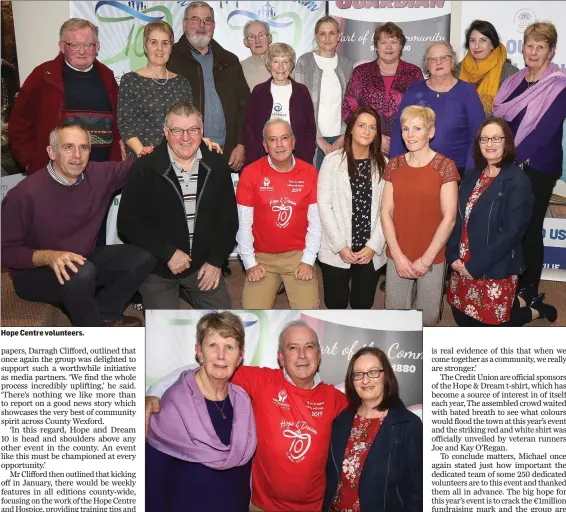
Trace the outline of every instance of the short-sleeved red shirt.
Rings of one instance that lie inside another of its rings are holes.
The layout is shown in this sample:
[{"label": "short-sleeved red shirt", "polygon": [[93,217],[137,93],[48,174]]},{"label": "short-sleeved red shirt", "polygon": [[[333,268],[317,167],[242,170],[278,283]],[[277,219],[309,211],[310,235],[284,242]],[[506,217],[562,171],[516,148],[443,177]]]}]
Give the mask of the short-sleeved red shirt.
[{"label": "short-sleeved red shirt", "polygon": [[[440,201],[440,191],[443,184],[460,180],[459,175],[454,161],[437,153],[429,164],[423,167],[412,167],[406,162],[405,155],[400,155],[391,159],[386,166],[383,179],[392,183],[394,207],[393,222],[398,243],[402,252],[412,261],[421,257],[430,245],[436,231],[442,220],[442,215]],[[434,259],[433,265],[445,261],[445,248],[443,248]],[[391,258],[391,251],[387,247],[387,256]]]},{"label": "short-sleeved red shirt", "polygon": [[238,205],[254,207],[252,232],[254,239],[254,251],[261,253],[278,253],[304,250],[308,223],[308,206],[317,202],[317,171],[312,165],[296,158],[294,168],[289,172],[281,173],[270,167],[267,156],[258,160],[245,168],[238,183],[236,197]]}]

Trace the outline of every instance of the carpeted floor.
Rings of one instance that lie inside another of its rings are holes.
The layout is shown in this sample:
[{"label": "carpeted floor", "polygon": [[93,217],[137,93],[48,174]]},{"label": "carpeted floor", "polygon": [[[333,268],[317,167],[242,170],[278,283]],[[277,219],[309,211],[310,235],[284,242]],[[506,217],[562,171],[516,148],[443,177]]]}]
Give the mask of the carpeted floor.
[{"label": "carpeted floor", "polygon": [[[5,327],[12,326],[70,326],[69,320],[58,308],[47,305],[27,302],[18,298],[13,289],[13,285],[8,275],[2,272],[2,316],[1,325]],[[554,305],[559,311],[558,319],[553,325],[546,320],[536,320],[528,325],[534,327],[557,326],[566,326],[566,282],[541,281],[541,291],[546,293],[546,301]],[[226,280],[229,293],[232,299],[232,307],[237,310],[242,308],[241,298],[245,275],[239,262],[233,261],[229,264],[233,275]],[[444,298],[443,313],[442,318],[438,326],[455,326],[451,309]],[[377,288],[373,309],[384,309],[384,293]],[[287,309],[289,306],[285,293],[277,296],[274,309]],[[320,309],[325,309],[323,297],[322,281],[319,268],[317,266],[317,272],[319,283]],[[129,306],[124,313],[142,318],[142,313]],[[182,301],[181,307],[186,308],[190,307]]]}]

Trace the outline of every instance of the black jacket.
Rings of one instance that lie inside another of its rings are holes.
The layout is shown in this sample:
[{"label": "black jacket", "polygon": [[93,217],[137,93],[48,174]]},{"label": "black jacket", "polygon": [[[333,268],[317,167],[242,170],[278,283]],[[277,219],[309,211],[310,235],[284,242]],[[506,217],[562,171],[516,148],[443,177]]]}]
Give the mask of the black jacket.
[{"label": "black jacket", "polygon": [[[406,409],[399,399],[395,406],[389,409],[388,414],[379,431],[370,449],[361,472],[358,491],[361,511],[366,512],[422,512],[423,508],[422,482],[423,472],[422,462],[423,458],[423,426],[421,420],[414,414]],[[326,487],[322,512],[328,512],[336,494],[347,444],[354,420],[354,413],[346,408],[334,421],[332,428],[332,436],[326,468]]]},{"label": "black jacket", "polygon": [[[216,90],[223,108],[226,126],[226,139],[224,147],[224,156],[229,160],[232,150],[239,144],[243,144],[243,126],[245,109],[250,93],[240,62],[237,56],[225,49],[212,39],[210,43],[210,47],[213,53],[213,74]],[[186,77],[189,81],[192,89],[194,105],[204,117],[205,101],[204,80],[201,66],[192,53],[187,37],[183,34],[174,45],[167,66],[169,70]]]},{"label": "black jacket", "polygon": [[[209,151],[204,143],[199,146],[202,154],[198,173],[196,210],[194,224],[193,243],[191,248],[181,187],[170,161],[165,139],[153,152],[137,160],[134,164],[123,192],[119,208],[117,225],[119,233],[125,240],[145,249],[157,257],[158,262],[152,273],[168,278],[182,278],[197,270],[206,262],[219,268],[235,247],[235,239],[238,228],[237,206],[229,168],[221,155]],[[191,267],[181,274],[173,275],[166,265],[178,248],[192,257]]]},{"label": "black jacket", "polygon": [[[532,217],[534,199],[529,179],[516,164],[504,164],[499,174],[482,194],[472,209],[468,223],[470,258],[465,267],[473,278],[504,279],[512,275],[522,274],[524,263],[522,245],[522,240]],[[448,266],[459,259],[459,246],[462,233],[466,205],[480,175],[480,171],[466,170],[460,187],[458,201],[458,213],[455,226],[447,244],[446,257]]]}]

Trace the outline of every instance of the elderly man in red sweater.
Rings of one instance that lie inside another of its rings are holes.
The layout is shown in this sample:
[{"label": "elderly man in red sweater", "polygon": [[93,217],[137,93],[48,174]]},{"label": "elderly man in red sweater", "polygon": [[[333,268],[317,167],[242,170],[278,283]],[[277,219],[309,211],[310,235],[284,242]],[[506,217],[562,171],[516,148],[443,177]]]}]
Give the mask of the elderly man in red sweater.
[{"label": "elderly man in red sweater", "polygon": [[155,265],[155,257],[132,244],[95,247],[98,233],[114,193],[123,187],[133,162],[89,162],[91,143],[89,133],[79,125],[59,126],[51,132],[47,149],[50,162],[9,191],[2,203],[2,263],[11,270],[17,294],[23,299],[61,305],[75,326],[141,326],[138,318],[122,316],[123,310],[139,286]]},{"label": "elderly man in red sweater", "polygon": [[[252,466],[252,501],[251,511],[278,511],[309,512],[322,510],[325,485],[325,467],[330,443],[332,422],[347,405],[346,395],[332,386],[322,382],[317,371],[320,364],[321,354],[317,333],[303,320],[288,322],[279,335],[278,359],[281,369],[246,366],[238,367],[231,382],[242,387],[250,396],[257,429],[257,450]],[[152,413],[159,412],[159,397],[176,380],[185,367],[171,374],[148,389],[146,400],[146,426]]]},{"label": "elderly man in red sweater", "polygon": [[118,87],[112,71],[96,59],[100,46],[97,34],[98,28],[85,19],[71,18],[60,27],[59,55],[55,59],[43,63],[36,67],[25,81],[18,94],[11,116],[8,131],[14,157],[25,167],[29,175],[46,166],[49,160],[45,152],[50,132],[59,124],[81,124],[87,127],[93,138],[90,161],[120,161],[124,150],[117,129],[116,118]]}]

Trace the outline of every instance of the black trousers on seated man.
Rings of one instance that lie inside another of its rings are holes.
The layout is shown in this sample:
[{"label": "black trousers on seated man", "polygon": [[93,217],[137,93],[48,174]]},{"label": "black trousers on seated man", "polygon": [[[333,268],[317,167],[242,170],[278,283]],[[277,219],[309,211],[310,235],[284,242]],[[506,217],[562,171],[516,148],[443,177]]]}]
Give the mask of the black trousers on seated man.
[{"label": "black trousers on seated man", "polygon": [[49,303],[62,306],[68,314],[73,325],[79,327],[89,327],[100,326],[100,320],[119,320],[127,304],[156,263],[156,259],[148,252],[134,245],[127,244],[100,247],[96,248],[83,265],[75,264],[78,269],[78,274],[67,269],[71,279],[63,285],[60,284],[53,269],[49,267],[39,267],[27,270],[14,276],[14,286],[17,294],[24,300]]}]

